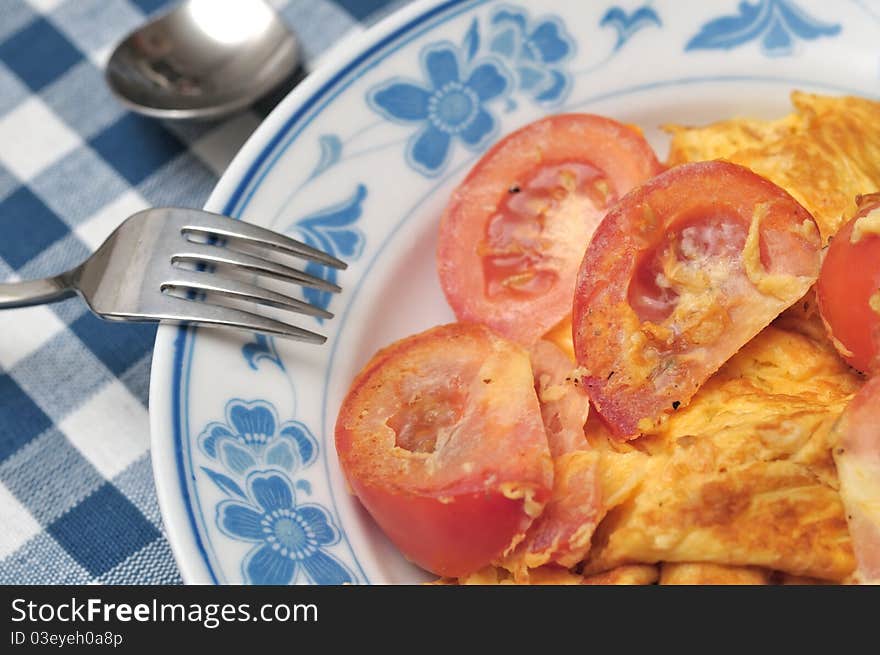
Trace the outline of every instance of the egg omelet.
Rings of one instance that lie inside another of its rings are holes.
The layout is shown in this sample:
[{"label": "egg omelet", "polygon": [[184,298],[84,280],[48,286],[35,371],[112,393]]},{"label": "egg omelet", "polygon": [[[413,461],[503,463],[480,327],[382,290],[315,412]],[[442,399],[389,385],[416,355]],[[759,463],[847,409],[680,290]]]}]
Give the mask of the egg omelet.
[{"label": "egg omelet", "polygon": [[640,484],[628,498],[612,510],[598,528],[583,572],[591,574],[634,563],[697,562],[762,568],[828,580],[843,580],[852,572],[855,562],[831,453],[830,429],[861,382],[828,346],[800,333],[770,326],[745,347],[702,387],[693,401],[654,432],[635,441],[633,446],[647,453],[639,470]]},{"label": "egg omelet", "polygon": [[679,563],[667,562],[662,565],[659,578],[659,585],[765,585],[770,584],[773,577],[770,571],[754,567],[737,567],[708,563]]},{"label": "egg omelet", "polygon": [[694,161],[725,159],[749,168],[785,189],[813,214],[824,240],[835,234],[846,218],[854,213],[856,196],[880,189],[880,103],[865,98],[821,96],[795,91],[791,97],[795,111],[786,117],[773,121],[735,119],[718,122],[704,127],[665,126],[672,137],[668,164],[673,165]]},{"label": "egg omelet", "polygon": [[[636,440],[625,443],[614,441],[594,411],[585,425],[586,437],[600,459],[599,471],[606,515],[598,525],[585,560],[570,570],[545,566],[532,572],[532,584],[806,584],[847,581],[856,566],[832,452],[834,423],[864,380],[837,356],[820,321],[811,292],[746,345],[703,385],[691,402]],[[669,165],[722,158],[750,168],[788,191],[814,215],[824,241],[832,237],[855,208],[854,197],[880,189],[880,103],[853,97],[830,97],[793,92],[794,113],[778,120],[731,119],[702,127],[666,126],[672,136]],[[513,576],[502,568],[491,567],[458,582],[474,584],[511,584]],[[570,322],[564,322],[545,336],[574,358]]]}]

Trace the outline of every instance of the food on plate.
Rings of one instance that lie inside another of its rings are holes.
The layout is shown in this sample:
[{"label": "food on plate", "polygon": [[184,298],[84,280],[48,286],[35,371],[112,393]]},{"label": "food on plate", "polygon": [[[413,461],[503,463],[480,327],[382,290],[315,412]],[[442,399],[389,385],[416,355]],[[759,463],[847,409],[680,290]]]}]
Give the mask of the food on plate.
[{"label": "food on plate", "polygon": [[444,293],[459,320],[483,323],[505,337],[530,345],[570,313],[572,293],[584,246],[608,209],[618,198],[662,170],[653,151],[638,131],[610,119],[586,114],[555,115],[532,123],[507,136],[488,151],[453,193],[439,226],[438,271]]},{"label": "food on plate", "polygon": [[440,584],[477,585],[512,585],[521,584],[544,585],[577,585],[582,584],[582,576],[560,567],[546,566],[531,571],[531,578],[526,581],[518,581],[506,570],[499,567],[490,566],[471,574],[455,579],[442,579]]},{"label": "food on plate", "polygon": [[880,186],[880,103],[868,99],[849,96],[834,97],[795,92],[790,96],[796,111],[783,119],[770,121],[735,119],[695,128],[671,125],[666,128],[672,133],[669,160],[670,165],[721,158],[747,167],[790,192],[815,218],[824,241],[835,234],[847,216],[854,214],[856,196],[876,191]]},{"label": "food on plate", "polygon": [[599,572],[632,562],[706,562],[739,566],[756,566],[824,579],[841,580],[851,572],[854,564],[851,543],[831,457],[831,427],[861,382],[830,348],[801,335],[769,326],[705,384],[688,407],[677,412],[663,426],[639,440],[639,446],[651,455],[638,462],[642,467],[640,488],[608,514],[597,530],[584,572]]},{"label": "food on plate", "polygon": [[766,570],[753,567],[737,567],[708,563],[679,563],[667,562],[662,565],[659,580],[659,585],[766,585],[771,583],[771,573]]},{"label": "food on plate", "polygon": [[648,585],[656,583],[658,580],[659,574],[656,566],[644,565],[626,565],[596,575],[584,577],[580,584],[591,585]]},{"label": "food on plate", "polygon": [[542,338],[554,344],[569,357],[572,361],[576,361],[572,335],[572,326],[571,313],[545,334]]},{"label": "food on plate", "polygon": [[586,249],[575,290],[573,314],[575,351],[591,401],[618,438],[632,439],[686,405],[709,376],[778,315],[805,294],[818,277],[821,240],[813,218],[788,193],[742,166],[719,161],[680,165],[661,174],[624,197],[608,212]]},{"label": "food on plate", "polygon": [[648,585],[656,583],[659,577],[658,567],[650,565],[626,565],[592,576],[585,576],[557,566],[544,566],[531,570],[529,579],[518,578],[502,567],[489,567],[457,579],[441,579],[436,584],[483,585],[515,585],[519,584],[538,585]]},{"label": "food on plate", "polygon": [[555,457],[590,448],[585,439],[583,427],[589,414],[589,399],[580,386],[577,377],[574,373],[575,363],[565,352],[548,340],[540,340],[530,350],[530,360],[532,367],[536,393],[540,403],[543,423],[545,427],[551,453]]},{"label": "food on plate", "polygon": [[834,430],[834,458],[840,482],[840,493],[845,506],[857,564],[855,582],[870,584],[880,584],[880,378],[874,377],[866,383],[845,410]]},{"label": "food on plate", "polygon": [[460,576],[482,568],[520,542],[549,497],[553,479],[552,465],[527,350],[477,324],[450,324],[402,340],[378,352],[354,381],[336,423],[336,448],[350,486],[379,525],[410,560],[439,575]]},{"label": "food on plate", "polygon": [[880,583],[880,376],[875,363],[880,347],[880,103],[858,98],[833,98],[794,92],[795,113],[779,120],[732,119],[702,127],[673,126],[668,171],[662,169],[635,129],[592,115],[549,117],[520,129],[491,149],[455,192],[441,221],[438,263],[443,288],[461,323],[435,328],[379,351],[356,378],[339,414],[336,435],[341,464],[353,490],[406,557],[442,577],[438,584],[772,584]]},{"label": "food on plate", "polygon": [[[600,455],[601,492],[607,510],[581,568],[584,579],[607,585],[620,582],[609,573],[646,563],[681,562],[715,577],[710,583],[721,584],[720,571],[760,570],[766,579],[783,583],[807,577],[812,581],[844,581],[854,569],[853,543],[846,526],[846,512],[837,489],[837,477],[831,456],[833,423],[861,385],[861,378],[836,355],[832,346],[797,332],[771,326],[764,330],[705,384],[688,408],[677,413],[660,428],[634,442],[618,444],[596,415],[588,418],[585,435]],[[500,567],[492,575],[504,580],[515,579]],[[701,564],[714,564],[725,568],[696,568]]]},{"label": "food on plate", "polygon": [[604,511],[600,476],[598,471],[600,454],[591,447],[585,438],[584,427],[589,411],[589,400],[578,384],[573,361],[550,341],[541,340],[531,349],[531,359],[537,394],[554,468],[554,479],[552,493],[542,513],[530,526],[523,541],[503,558],[503,567],[513,573],[517,579],[528,579],[532,570],[549,563],[570,567],[580,562],[589,550],[592,534]]},{"label": "food on plate", "polygon": [[817,286],[819,309],[835,346],[842,357],[857,370],[868,372],[876,368],[875,363],[880,345],[880,194],[858,196],[858,212],[838,232],[826,252]]}]

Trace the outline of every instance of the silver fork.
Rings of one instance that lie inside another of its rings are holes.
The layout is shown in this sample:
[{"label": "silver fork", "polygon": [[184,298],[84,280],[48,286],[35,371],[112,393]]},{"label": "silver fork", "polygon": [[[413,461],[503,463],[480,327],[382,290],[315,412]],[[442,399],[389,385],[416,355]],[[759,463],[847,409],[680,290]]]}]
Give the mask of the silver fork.
[{"label": "silver fork", "polygon": [[[272,334],[312,343],[324,343],[325,337],[282,321],[222,303],[228,299],[265,305],[296,313],[330,319],[333,313],[265,287],[235,279],[236,272],[254,274],[334,293],[342,289],[337,285],[265,257],[272,250],[337,269],[347,268],[344,262],[310,246],[267,229],[201,210],[173,208],[156,208],[138,212],[122,223],[89,259],[69,271],[43,279],[0,284],[0,309],[55,302],[78,293],[98,316],[111,320],[150,321],[227,327]],[[235,249],[243,245],[254,254]]]}]

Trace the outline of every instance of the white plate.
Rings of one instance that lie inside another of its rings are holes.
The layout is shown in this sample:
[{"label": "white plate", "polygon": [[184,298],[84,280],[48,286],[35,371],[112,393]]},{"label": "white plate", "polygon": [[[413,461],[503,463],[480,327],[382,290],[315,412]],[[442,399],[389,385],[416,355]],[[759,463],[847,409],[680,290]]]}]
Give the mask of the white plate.
[{"label": "white plate", "polygon": [[352,265],[337,277],[345,292],[333,298],[313,296],[310,300],[328,304],[338,317],[322,326],[304,317],[299,323],[327,333],[328,345],[316,347],[201,330],[162,328],[157,338],[151,383],[151,413],[155,475],[165,525],[183,576],[187,583],[395,583],[424,581],[425,575],[404,561],[347,492],[332,443],[336,412],[353,376],[376,349],[400,337],[452,319],[435,277],[434,249],[437,220],[450,190],[494,139],[549,112],[587,111],[640,125],[662,157],[667,145],[657,126],[666,122],[699,123],[737,115],[772,117],[787,113],[791,89],[876,97],[880,86],[880,4],[866,1],[775,0],[695,2],[657,0],[653,2],[545,0],[505,4],[480,0],[431,0],[411,5],[344,47],[276,109],[238,155],[209,200],[208,208],[288,233],[331,251]]}]

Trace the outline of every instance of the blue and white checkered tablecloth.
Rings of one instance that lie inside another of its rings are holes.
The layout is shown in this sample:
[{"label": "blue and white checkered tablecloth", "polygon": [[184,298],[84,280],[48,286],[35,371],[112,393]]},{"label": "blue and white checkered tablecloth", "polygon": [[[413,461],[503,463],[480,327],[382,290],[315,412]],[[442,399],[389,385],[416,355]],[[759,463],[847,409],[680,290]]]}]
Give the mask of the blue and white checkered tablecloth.
[{"label": "blue and white checkered tablecloth", "polygon": [[[180,583],[180,578],[163,531],[151,473],[148,416],[148,381],[155,327],[111,324],[94,317],[77,298],[56,304],[0,312],[0,583]],[[0,282],[40,277],[66,270],[86,257],[125,218],[142,207],[166,205],[201,206],[232,156],[272,106],[268,101],[227,121],[209,124],[159,122],[127,112],[111,96],[104,83],[102,69],[116,40],[168,4],[168,0],[0,0]],[[386,0],[273,0],[301,38],[309,68],[326,48],[403,2]]]}]

